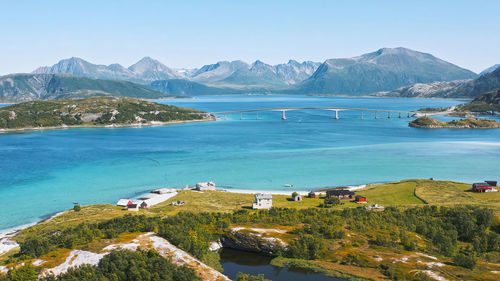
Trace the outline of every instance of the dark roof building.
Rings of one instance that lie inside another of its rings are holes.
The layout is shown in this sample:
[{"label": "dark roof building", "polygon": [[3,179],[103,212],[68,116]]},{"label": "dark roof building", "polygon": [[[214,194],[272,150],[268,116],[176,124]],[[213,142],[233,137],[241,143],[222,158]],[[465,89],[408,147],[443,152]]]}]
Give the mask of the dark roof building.
[{"label": "dark roof building", "polygon": [[351,191],[343,189],[337,189],[335,190],[328,190],[326,193],[326,197],[329,198],[336,197],[340,199],[352,199],[355,193]]}]

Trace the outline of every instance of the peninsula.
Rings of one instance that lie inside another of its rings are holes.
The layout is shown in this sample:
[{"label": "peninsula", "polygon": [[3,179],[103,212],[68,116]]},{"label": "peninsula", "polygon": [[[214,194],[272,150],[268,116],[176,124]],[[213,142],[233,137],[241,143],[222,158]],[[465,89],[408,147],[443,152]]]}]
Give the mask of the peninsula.
[{"label": "peninsula", "polygon": [[93,97],[93,98],[36,101],[25,102],[0,108],[0,132],[48,129],[78,128],[87,127],[120,127],[154,125],[161,125],[175,123],[213,120],[212,116],[204,112],[191,109],[186,109],[132,98],[120,97]]},{"label": "peninsula", "polygon": [[422,128],[446,128],[467,129],[490,128],[500,128],[500,123],[494,120],[484,119],[479,120],[470,118],[459,120],[455,120],[447,122],[442,122],[432,118],[428,117],[421,117],[414,120],[409,123],[409,127]]}]

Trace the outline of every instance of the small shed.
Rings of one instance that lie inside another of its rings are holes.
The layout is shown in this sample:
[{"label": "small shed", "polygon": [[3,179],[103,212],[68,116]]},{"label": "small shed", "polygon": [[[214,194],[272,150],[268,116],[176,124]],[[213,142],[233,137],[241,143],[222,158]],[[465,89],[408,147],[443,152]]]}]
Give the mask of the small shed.
[{"label": "small shed", "polygon": [[302,195],[298,194],[294,194],[296,195],[292,197],[292,200],[295,201],[302,201],[303,197],[302,199]]},{"label": "small shed", "polygon": [[366,197],[365,197],[361,195],[357,195],[355,198],[355,202],[358,203],[367,203]]},{"label": "small shed", "polygon": [[147,209],[148,208],[148,204],[144,201],[140,204],[140,208],[143,209]]},{"label": "small shed", "polygon": [[308,197],[311,198],[316,198],[316,193],[312,191],[311,190],[308,194]]}]

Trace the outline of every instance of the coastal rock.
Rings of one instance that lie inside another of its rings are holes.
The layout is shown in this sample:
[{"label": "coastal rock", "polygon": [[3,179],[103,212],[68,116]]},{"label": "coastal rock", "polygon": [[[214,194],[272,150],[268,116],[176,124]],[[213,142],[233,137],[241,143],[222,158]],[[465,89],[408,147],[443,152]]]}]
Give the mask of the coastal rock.
[{"label": "coastal rock", "polygon": [[213,241],[215,242],[211,242],[209,246],[209,250],[212,251],[217,251],[222,248],[223,248],[223,246],[221,242],[219,241]]},{"label": "coastal rock", "polygon": [[223,247],[239,250],[253,252],[263,253],[268,255],[272,255],[279,251],[283,250],[285,246],[283,242],[279,238],[267,237],[261,237],[262,235],[258,233],[238,230],[233,230],[230,235],[222,236],[221,239],[221,243]]}]

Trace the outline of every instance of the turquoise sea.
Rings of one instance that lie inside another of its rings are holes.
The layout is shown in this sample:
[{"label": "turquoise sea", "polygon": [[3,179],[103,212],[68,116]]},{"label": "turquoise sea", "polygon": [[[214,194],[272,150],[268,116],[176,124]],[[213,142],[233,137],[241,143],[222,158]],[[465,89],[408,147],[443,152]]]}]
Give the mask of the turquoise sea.
[{"label": "turquoise sea", "polygon": [[[411,178],[430,178],[468,182],[500,179],[500,130],[464,130],[442,129],[428,130],[409,128],[406,123],[411,119],[398,117],[374,119],[372,113],[365,112],[363,121],[357,112],[340,112],[340,120],[333,119],[334,112],[314,110],[287,111],[287,121],[282,121],[280,112],[260,113],[257,121],[255,113],[243,114],[242,121],[239,114],[227,115],[222,121],[152,127],[107,129],[76,129],[21,133],[0,134],[0,229],[6,229],[34,222],[53,213],[71,208],[74,201],[81,204],[114,203],[121,197],[130,197],[158,187],[182,187],[202,181],[214,181],[218,186],[230,189],[277,190],[310,190],[324,187],[382,182]],[[455,100],[273,96],[250,96],[238,97],[219,96],[162,101],[168,104],[214,112],[218,111],[281,107],[326,106],[405,110],[415,110],[422,107],[442,107],[455,105],[463,102]],[[294,188],[283,187],[292,183]]]}]

